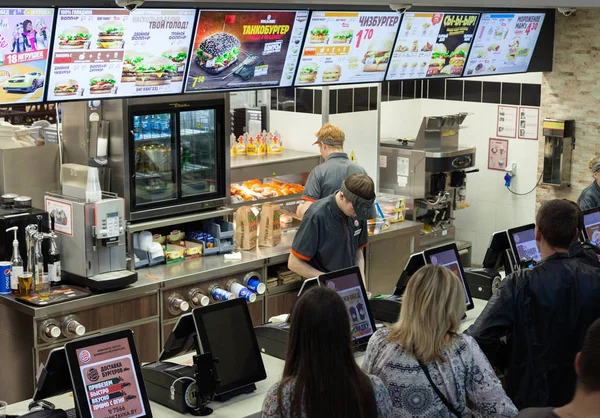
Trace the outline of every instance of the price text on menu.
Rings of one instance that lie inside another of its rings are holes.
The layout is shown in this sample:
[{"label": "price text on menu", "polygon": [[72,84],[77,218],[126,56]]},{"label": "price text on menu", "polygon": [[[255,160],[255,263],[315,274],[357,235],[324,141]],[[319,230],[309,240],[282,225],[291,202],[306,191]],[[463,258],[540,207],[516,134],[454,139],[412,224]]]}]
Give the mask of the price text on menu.
[{"label": "price text on menu", "polygon": [[28,8],[0,9],[0,104],[27,103],[42,102],[46,76],[49,44],[52,37],[52,30],[54,11],[53,9]]},{"label": "price text on menu", "polygon": [[202,11],[197,26],[186,86],[186,92],[206,90],[231,90],[247,88],[291,86],[296,69],[301,44],[306,28],[308,16],[308,11],[233,11]]},{"label": "price text on menu", "polygon": [[446,13],[406,13],[398,34],[389,70],[386,79],[388,80],[417,79],[435,77],[458,77],[462,75],[477,23],[479,14]]},{"label": "price text on menu", "polygon": [[338,84],[383,81],[391,56],[395,35],[400,22],[400,16],[396,13],[354,12],[350,13],[330,12],[313,12],[307,33],[295,84],[301,86]]},{"label": "price text on menu", "polygon": [[122,9],[59,9],[49,83],[48,100],[63,100],[105,98],[181,93],[196,12],[192,9],[140,9],[132,12]]}]

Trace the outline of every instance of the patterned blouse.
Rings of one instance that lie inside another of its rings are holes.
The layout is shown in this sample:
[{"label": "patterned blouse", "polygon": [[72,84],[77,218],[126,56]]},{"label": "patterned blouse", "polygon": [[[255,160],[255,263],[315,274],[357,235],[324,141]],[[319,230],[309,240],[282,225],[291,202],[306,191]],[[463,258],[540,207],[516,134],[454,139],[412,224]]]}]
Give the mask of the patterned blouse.
[{"label": "patterned blouse", "polygon": [[[427,366],[433,381],[446,398],[463,417],[514,417],[518,411],[503,389],[490,364],[474,339],[466,335],[460,335],[443,349],[443,355],[449,361],[432,363]],[[380,377],[388,388],[392,401],[395,418],[430,417],[447,417],[454,418],[454,416],[435,393],[425,374],[414,357],[406,353],[398,343],[388,341],[390,330],[385,328],[376,332],[369,342],[363,365],[365,372]]]},{"label": "patterned blouse", "polygon": [[[386,387],[379,377],[369,376],[371,380],[378,410],[378,417],[372,418],[393,418],[392,403]],[[262,412],[262,418],[290,418],[289,413],[283,415],[278,409],[278,394],[279,382],[270,388],[264,401]],[[289,411],[291,399],[291,391],[292,383],[290,382],[282,389],[282,404],[285,411]],[[305,413],[302,411],[302,418],[305,418]]]}]

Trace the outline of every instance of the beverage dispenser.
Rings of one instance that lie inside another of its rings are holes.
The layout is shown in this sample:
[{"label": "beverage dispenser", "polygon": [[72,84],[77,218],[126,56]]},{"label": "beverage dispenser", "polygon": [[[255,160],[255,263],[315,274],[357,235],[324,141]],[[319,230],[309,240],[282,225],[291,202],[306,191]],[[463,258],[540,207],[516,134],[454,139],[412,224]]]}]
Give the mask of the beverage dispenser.
[{"label": "beverage dispenser", "polygon": [[543,124],[543,132],[545,137],[544,158],[542,184],[559,187],[564,186],[570,186],[571,180],[572,153],[575,147],[575,120],[567,120],[544,119]]}]

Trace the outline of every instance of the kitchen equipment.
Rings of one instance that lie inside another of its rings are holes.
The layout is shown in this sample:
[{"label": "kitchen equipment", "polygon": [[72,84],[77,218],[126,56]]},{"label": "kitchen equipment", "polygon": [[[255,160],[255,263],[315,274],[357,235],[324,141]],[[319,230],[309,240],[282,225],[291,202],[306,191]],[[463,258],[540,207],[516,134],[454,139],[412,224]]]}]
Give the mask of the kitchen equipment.
[{"label": "kitchen equipment", "polygon": [[71,227],[66,229],[57,225],[56,232],[62,255],[61,263],[62,277],[64,282],[86,287],[93,291],[110,291],[123,288],[137,281],[137,273],[126,270],[125,221],[124,217],[125,211],[124,200],[111,193],[103,193],[102,199],[96,202],[87,202],[83,199],[52,193],[47,193],[45,198],[47,210],[58,207],[66,208],[70,218],[66,223]]},{"label": "kitchen equipment", "polygon": [[559,187],[571,185],[571,177],[572,155],[575,145],[575,120],[568,120],[544,119],[543,124],[543,132],[545,137],[544,158],[542,184]]},{"label": "kitchen equipment", "polygon": [[[15,239],[14,232],[10,229],[18,226],[17,235],[17,239],[19,243],[19,253],[23,260],[23,265],[28,266],[28,253],[26,237],[26,227],[31,224],[38,225],[41,223],[43,233],[49,231],[49,220],[48,213],[42,210],[34,208],[23,211],[17,211],[12,209],[0,208],[0,260],[10,260],[13,252],[13,243]],[[48,242],[45,242],[42,248],[43,255],[46,255],[49,248]]]}]

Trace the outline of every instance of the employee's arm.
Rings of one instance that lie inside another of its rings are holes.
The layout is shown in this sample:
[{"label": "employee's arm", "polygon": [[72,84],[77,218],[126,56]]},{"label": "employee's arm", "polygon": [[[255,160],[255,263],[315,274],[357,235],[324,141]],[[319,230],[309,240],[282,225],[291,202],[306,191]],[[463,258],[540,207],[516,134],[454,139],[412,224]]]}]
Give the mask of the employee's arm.
[{"label": "employee's arm", "polygon": [[320,271],[311,266],[311,265],[294,254],[290,253],[288,260],[288,268],[292,271],[296,273],[305,278],[311,278],[319,276],[324,273]]},{"label": "employee's arm", "polygon": [[297,215],[301,218],[303,218],[308,208],[315,202],[307,200],[303,200],[298,206],[296,212]]},{"label": "employee's arm", "polygon": [[359,249],[356,254],[355,261],[356,266],[358,266],[360,270],[363,281],[366,286],[366,278],[364,269],[365,265],[364,253],[363,249]]},{"label": "employee's arm", "polygon": [[304,188],[302,199],[302,203],[298,206],[296,212],[299,217],[303,218],[305,214],[308,209],[321,195],[321,186],[319,176],[317,172],[314,171],[310,173]]}]

